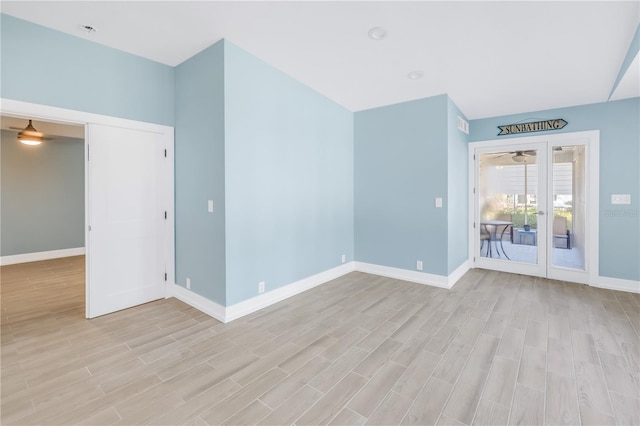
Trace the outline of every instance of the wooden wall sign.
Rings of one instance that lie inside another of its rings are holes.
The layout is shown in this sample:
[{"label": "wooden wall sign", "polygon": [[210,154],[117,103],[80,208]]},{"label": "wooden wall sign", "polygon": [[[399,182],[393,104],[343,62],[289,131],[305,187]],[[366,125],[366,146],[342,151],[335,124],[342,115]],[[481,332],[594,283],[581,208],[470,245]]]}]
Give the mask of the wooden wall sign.
[{"label": "wooden wall sign", "polygon": [[497,126],[500,130],[497,136],[514,134],[535,132],[561,129],[568,124],[564,119],[551,119],[553,120],[548,120],[533,122],[505,125]]}]

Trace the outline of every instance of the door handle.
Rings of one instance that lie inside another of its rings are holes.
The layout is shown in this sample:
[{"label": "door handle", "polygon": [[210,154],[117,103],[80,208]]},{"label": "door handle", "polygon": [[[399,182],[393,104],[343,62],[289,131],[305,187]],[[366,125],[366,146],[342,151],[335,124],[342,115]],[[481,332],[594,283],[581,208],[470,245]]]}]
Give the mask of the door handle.
[{"label": "door handle", "polygon": [[536,214],[541,215],[545,215],[545,212],[540,210],[536,212]]}]

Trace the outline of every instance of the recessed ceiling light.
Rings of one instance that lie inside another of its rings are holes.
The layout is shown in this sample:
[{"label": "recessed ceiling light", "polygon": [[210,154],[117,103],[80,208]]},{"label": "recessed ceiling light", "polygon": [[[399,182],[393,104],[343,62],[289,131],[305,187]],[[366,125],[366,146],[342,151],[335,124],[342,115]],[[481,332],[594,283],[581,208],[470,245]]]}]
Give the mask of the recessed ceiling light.
[{"label": "recessed ceiling light", "polygon": [[370,39],[375,40],[381,40],[386,37],[386,32],[383,28],[379,27],[373,27],[368,31],[368,35]]},{"label": "recessed ceiling light", "polygon": [[80,26],[81,30],[82,30],[87,33],[92,33],[97,31],[95,27],[88,25],[82,25]]},{"label": "recessed ceiling light", "polygon": [[420,79],[424,77],[424,75],[423,71],[418,70],[408,73],[407,76],[408,78],[414,80]]}]

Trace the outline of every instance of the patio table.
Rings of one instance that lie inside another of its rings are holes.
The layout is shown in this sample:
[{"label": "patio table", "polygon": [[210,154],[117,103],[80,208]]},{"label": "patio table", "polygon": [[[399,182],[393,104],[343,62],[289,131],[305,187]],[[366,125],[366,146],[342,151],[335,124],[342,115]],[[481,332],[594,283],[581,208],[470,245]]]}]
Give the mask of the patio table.
[{"label": "patio table", "polygon": [[[493,241],[495,246],[498,257],[500,257],[500,251],[496,241],[500,242],[500,247],[502,250],[502,252],[506,259],[510,260],[509,256],[505,252],[502,241],[504,234],[509,226],[513,226],[513,223],[509,221],[491,220],[485,220],[480,222],[480,224],[484,229],[489,236],[488,246],[487,251],[487,257],[493,257],[492,254],[491,242]],[[500,227],[503,227],[501,232],[499,240],[497,238],[498,231]]]}]

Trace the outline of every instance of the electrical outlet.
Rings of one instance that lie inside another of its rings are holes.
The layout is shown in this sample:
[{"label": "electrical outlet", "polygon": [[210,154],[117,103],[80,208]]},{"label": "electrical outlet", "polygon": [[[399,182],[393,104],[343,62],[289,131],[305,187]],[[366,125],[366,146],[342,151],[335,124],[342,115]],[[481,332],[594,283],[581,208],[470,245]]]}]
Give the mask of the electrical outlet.
[{"label": "electrical outlet", "polygon": [[416,263],[416,269],[420,271],[423,270],[423,262],[419,260]]},{"label": "electrical outlet", "polygon": [[261,294],[265,292],[265,283],[266,282],[262,281],[258,283],[258,293]]},{"label": "electrical outlet", "polygon": [[344,263],[346,262],[346,255],[344,254],[342,254],[341,258],[341,262]]},{"label": "electrical outlet", "polygon": [[190,278],[186,278],[186,287],[187,289],[191,289],[191,283]]}]

